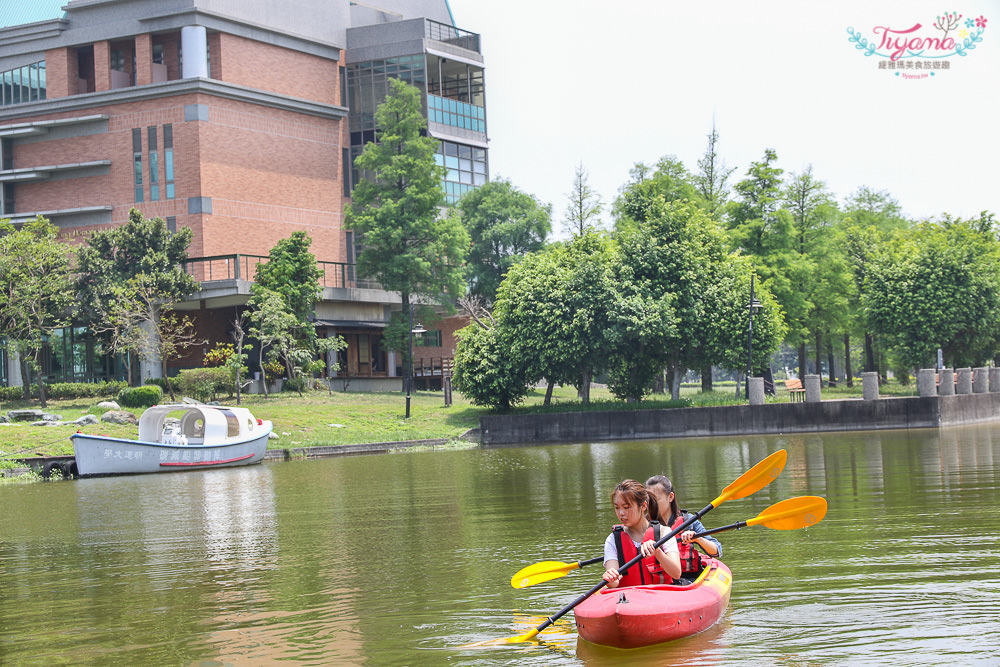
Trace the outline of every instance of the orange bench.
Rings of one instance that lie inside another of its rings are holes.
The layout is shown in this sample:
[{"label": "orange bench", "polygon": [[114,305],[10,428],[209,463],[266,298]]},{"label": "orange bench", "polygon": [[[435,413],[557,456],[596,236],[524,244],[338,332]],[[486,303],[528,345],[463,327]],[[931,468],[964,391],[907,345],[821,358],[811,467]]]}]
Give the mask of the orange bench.
[{"label": "orange bench", "polygon": [[792,401],[805,401],[805,390],[800,379],[785,379],[784,384],[785,388],[789,393]]}]

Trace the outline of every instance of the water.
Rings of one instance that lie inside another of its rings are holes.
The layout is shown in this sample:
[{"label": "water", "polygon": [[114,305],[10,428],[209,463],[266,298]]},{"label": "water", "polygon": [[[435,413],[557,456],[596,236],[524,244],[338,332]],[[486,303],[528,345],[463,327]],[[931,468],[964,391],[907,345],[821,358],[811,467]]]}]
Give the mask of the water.
[{"label": "water", "polygon": [[[582,665],[938,665],[1000,665],[1000,586],[997,502],[1000,483],[1000,424],[952,429],[584,444],[406,453],[266,464],[247,468],[31,484],[0,484],[0,664],[6,665]],[[799,495],[825,495],[831,507],[824,522],[806,530],[776,531],[758,526],[719,535],[735,582],[729,610],[717,625],[695,637],[634,652],[605,649],[576,639],[572,612],[543,634],[541,644],[466,646],[525,633],[599,581],[600,565],[531,588],[515,590],[508,583],[514,571],[540,560],[572,561],[597,556],[614,519],[608,494],[619,479],[665,472],[676,482],[682,505],[698,510],[755,463],[782,446],[790,455],[780,479],[747,499],[728,501],[703,518],[708,527],[749,519],[778,500]]]}]

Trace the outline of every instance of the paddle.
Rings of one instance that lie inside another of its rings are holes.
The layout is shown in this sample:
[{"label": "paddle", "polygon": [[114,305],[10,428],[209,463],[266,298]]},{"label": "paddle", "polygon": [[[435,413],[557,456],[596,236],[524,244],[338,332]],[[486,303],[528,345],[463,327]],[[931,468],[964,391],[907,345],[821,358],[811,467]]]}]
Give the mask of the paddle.
[{"label": "paddle", "polygon": [[[721,532],[756,525],[779,530],[791,530],[810,526],[822,520],[826,513],[827,505],[825,498],[814,496],[802,496],[781,501],[770,506],[751,519],[697,533],[694,538],[702,537]],[[566,563],[555,561],[544,561],[526,567],[516,573],[510,581],[513,588],[524,588],[562,577],[583,566],[602,562],[603,557],[596,557],[588,560]]]},{"label": "paddle", "polygon": [[[705,514],[728,500],[746,497],[761,489],[779,476],[787,460],[787,452],[783,449],[773,453],[754,466],[725,488],[719,496],[704,508],[690,517],[683,523],[659,539],[653,546],[657,548]],[[607,582],[603,580],[531,631],[508,639],[507,643],[520,643],[531,640],[547,627],[556,622],[559,618],[605,586]],[[640,561],[642,557],[641,553],[617,569],[621,574]]]}]

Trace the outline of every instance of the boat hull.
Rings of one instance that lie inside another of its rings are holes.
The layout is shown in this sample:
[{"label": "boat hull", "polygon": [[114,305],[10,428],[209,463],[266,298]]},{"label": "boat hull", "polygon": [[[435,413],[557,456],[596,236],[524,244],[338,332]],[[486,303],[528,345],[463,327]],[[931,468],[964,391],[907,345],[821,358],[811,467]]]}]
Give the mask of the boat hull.
[{"label": "boat hull", "polygon": [[270,429],[266,428],[251,438],[219,444],[181,446],[116,438],[98,435],[76,434],[70,436],[73,442],[78,475],[83,476],[152,473],[159,472],[227,467],[253,464],[262,461],[267,447]]},{"label": "boat hull", "polygon": [[583,639],[598,644],[620,648],[636,648],[665,642],[702,632],[717,622],[726,610],[731,593],[732,575],[728,567],[720,561],[710,558],[709,564],[693,584],[686,586],[660,585],[638,586],[601,590],[580,603],[574,610],[578,632]]}]

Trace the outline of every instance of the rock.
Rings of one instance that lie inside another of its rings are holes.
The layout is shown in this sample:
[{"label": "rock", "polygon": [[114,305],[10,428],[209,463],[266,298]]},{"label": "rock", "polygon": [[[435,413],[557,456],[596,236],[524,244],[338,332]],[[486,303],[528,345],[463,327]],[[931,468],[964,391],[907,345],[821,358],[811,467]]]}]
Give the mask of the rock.
[{"label": "rock", "polygon": [[8,410],[7,416],[11,422],[28,421],[37,421],[43,419],[43,411],[34,409]]},{"label": "rock", "polygon": [[0,424],[8,424],[10,423],[10,419],[5,415],[0,415]]},{"label": "rock", "polygon": [[99,420],[95,415],[91,414],[87,414],[78,418],[69,423],[77,425],[90,425],[99,424]]},{"label": "rock", "polygon": [[48,413],[43,413],[41,419],[42,421],[51,422],[58,422],[62,421],[62,417],[59,415]]},{"label": "rock", "polygon": [[138,424],[138,420],[135,415],[126,411],[119,410],[115,411],[109,411],[103,414],[100,419],[103,422],[118,424]]},{"label": "rock", "polygon": [[98,403],[96,407],[103,410],[119,410],[121,409],[118,403],[114,401],[109,400]]},{"label": "rock", "polygon": [[269,435],[269,439],[280,439],[280,437],[276,432],[272,431],[271,431]]},{"label": "rock", "polygon": [[30,426],[57,426],[61,424],[57,421],[45,420],[30,422]]}]

